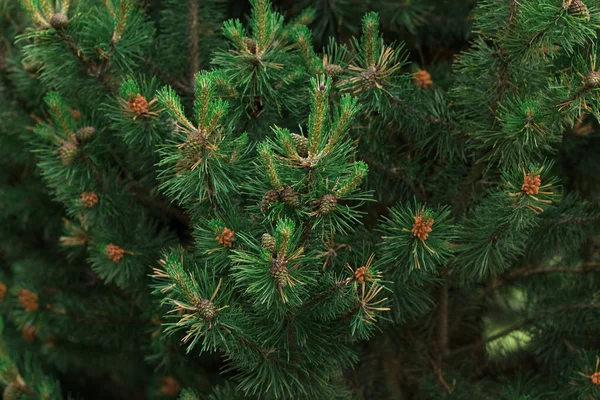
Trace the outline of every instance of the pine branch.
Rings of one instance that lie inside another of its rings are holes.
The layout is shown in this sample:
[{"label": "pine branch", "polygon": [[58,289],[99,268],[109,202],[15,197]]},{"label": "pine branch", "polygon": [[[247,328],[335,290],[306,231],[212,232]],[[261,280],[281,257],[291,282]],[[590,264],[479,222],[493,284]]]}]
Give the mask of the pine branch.
[{"label": "pine branch", "polygon": [[199,0],[188,0],[188,19],[189,41],[188,46],[190,66],[190,82],[193,82],[195,74],[200,71],[200,63],[199,40],[200,33],[199,16]]},{"label": "pine branch", "polygon": [[514,270],[509,273],[501,279],[494,281],[486,290],[486,294],[491,292],[515,280],[534,275],[549,273],[591,273],[600,272],[600,263],[592,262],[582,264],[579,268],[563,267],[552,267],[546,268],[542,267],[532,268],[527,267]]},{"label": "pine branch", "polygon": [[154,73],[159,77],[170,85],[177,88],[186,94],[193,94],[195,89],[183,83],[176,78],[172,76],[155,64],[147,57],[144,60],[146,65],[151,68]]},{"label": "pine branch", "polygon": [[104,73],[95,62],[88,58],[78,46],[76,42],[61,30],[59,30],[58,33],[59,38],[63,41],[69,50],[81,63],[84,68],[85,66],[85,72],[89,75],[93,76],[106,88],[108,92],[112,94],[116,94],[117,90],[109,84]]},{"label": "pine branch", "polygon": [[[535,323],[536,318],[532,317],[528,317],[514,324],[495,334],[470,344],[452,350],[447,354],[447,358],[453,357],[459,354],[474,350],[479,347],[486,344],[502,338],[518,330]],[[536,316],[543,314],[552,314],[557,312],[591,308],[600,308],[600,303],[590,302],[591,303],[578,304],[580,303],[559,306],[546,310],[537,311]]]},{"label": "pine branch", "polygon": [[439,289],[438,298],[438,337],[439,357],[442,358],[447,355],[448,351],[449,338],[448,331],[448,312],[449,314],[448,305],[448,284],[447,282]]}]

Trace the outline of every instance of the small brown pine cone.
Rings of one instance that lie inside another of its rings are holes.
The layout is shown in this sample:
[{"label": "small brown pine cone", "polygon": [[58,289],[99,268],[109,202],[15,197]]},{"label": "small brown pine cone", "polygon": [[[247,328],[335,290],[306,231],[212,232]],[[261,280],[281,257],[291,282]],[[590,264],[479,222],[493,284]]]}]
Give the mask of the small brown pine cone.
[{"label": "small brown pine cone", "polygon": [[29,324],[25,326],[24,326],[22,330],[21,331],[22,336],[26,342],[34,342],[37,337],[37,328],[34,326]]},{"label": "small brown pine cone", "polygon": [[123,257],[125,253],[125,250],[116,245],[115,245],[111,243],[105,247],[105,253],[109,259],[115,263],[119,263]]},{"label": "small brown pine cone", "polygon": [[200,317],[205,321],[209,321],[215,318],[217,314],[217,309],[213,302],[207,299],[202,299],[196,304],[197,311]]},{"label": "small brown pine cone", "polygon": [[7,292],[8,292],[8,288],[6,284],[2,282],[0,282],[0,301],[3,301],[5,297]]},{"label": "small brown pine cone", "polygon": [[418,238],[419,240],[424,241],[428,238],[429,233],[432,232],[432,226],[434,222],[433,218],[420,214],[414,217],[414,224],[411,230],[413,236]]},{"label": "small brown pine cone", "polygon": [[75,122],[79,122],[80,120],[81,115],[79,111],[75,109],[73,109],[70,111],[72,116],[75,120]]},{"label": "small brown pine cone", "polygon": [[330,76],[334,76],[342,74],[344,71],[344,70],[340,65],[334,64],[328,64],[325,68],[325,70],[326,74]]},{"label": "small brown pine cone", "polygon": [[256,54],[257,50],[257,42],[253,39],[248,37],[244,40],[246,40],[246,45],[248,49],[249,52],[253,54]]},{"label": "small brown pine cone", "polygon": [[363,283],[369,278],[366,276],[367,272],[367,267],[365,266],[360,266],[362,267],[356,269],[354,273],[354,275],[355,279],[359,281],[361,283]]},{"label": "small brown pine cone", "polygon": [[294,189],[289,186],[287,186],[281,191],[280,195],[283,202],[287,205],[293,208],[297,208],[301,205],[300,198],[299,194],[293,190]]},{"label": "small brown pine cone", "polygon": [[334,194],[328,194],[323,196],[319,204],[319,213],[322,214],[328,214],[336,209],[337,205],[337,196]]},{"label": "small brown pine cone", "polygon": [[292,133],[291,136],[299,156],[302,157],[307,157],[308,155],[308,138],[298,134]]},{"label": "small brown pine cone", "polygon": [[149,111],[149,104],[146,98],[138,93],[137,95],[129,99],[128,102],[129,109],[135,114],[139,116],[147,114]]},{"label": "small brown pine cone", "polygon": [[264,194],[262,199],[261,202],[261,209],[264,213],[265,212],[269,209],[274,202],[280,200],[280,195],[278,191],[276,190],[269,190]]},{"label": "small brown pine cone", "polygon": [[50,25],[57,30],[66,28],[67,27],[69,22],[68,18],[65,14],[61,13],[56,13],[51,17],[50,21]]},{"label": "small brown pine cone", "polygon": [[37,294],[33,292],[28,289],[22,289],[18,296],[20,302],[26,312],[38,311],[39,307],[39,299]]},{"label": "small brown pine cone", "polygon": [[590,376],[590,380],[591,380],[593,384],[599,387],[600,387],[600,372],[597,371]]},{"label": "small brown pine cone", "polygon": [[81,201],[84,207],[89,208],[94,207],[98,202],[98,196],[96,193],[92,192],[85,192],[81,193]]},{"label": "small brown pine cone", "polygon": [[364,82],[366,84],[369,86],[373,85],[377,83],[377,79],[379,75],[377,70],[375,68],[371,68],[361,73],[361,78]]},{"label": "small brown pine cone", "polygon": [[433,80],[432,82],[431,76],[427,71],[419,69],[413,76],[413,80],[416,85],[423,89],[427,89],[433,85]]},{"label": "small brown pine cone", "polygon": [[262,234],[261,245],[264,248],[269,250],[273,255],[277,253],[276,246],[276,242],[274,237],[267,233]]},{"label": "small brown pine cone", "polygon": [[62,162],[62,166],[72,166],[76,159],[79,154],[79,150],[78,145],[76,141],[69,141],[64,143],[63,143],[59,149],[59,157]]},{"label": "small brown pine cone", "polygon": [[580,17],[584,19],[585,21],[589,21],[590,19],[590,13],[588,8],[585,3],[581,0],[572,0],[570,4],[567,9],[568,13],[574,16]]},{"label": "small brown pine cone", "polygon": [[83,143],[85,143],[91,140],[92,138],[96,133],[96,131],[94,127],[89,126],[87,127],[83,127],[78,130],[77,131],[75,135],[78,142]]},{"label": "small brown pine cone", "polygon": [[530,195],[534,195],[539,193],[539,189],[541,185],[541,180],[539,175],[533,175],[527,174],[524,178],[524,182],[521,189],[524,194]]},{"label": "small brown pine cone", "polygon": [[161,379],[161,387],[160,389],[163,394],[170,397],[174,397],[178,395],[181,389],[181,385],[178,380],[171,376],[166,376]]},{"label": "small brown pine cone", "polygon": [[194,163],[201,158],[204,149],[206,144],[206,138],[202,133],[198,131],[194,131],[188,135],[187,139],[180,147],[180,151],[187,161]]},{"label": "small brown pine cone", "polygon": [[274,281],[277,288],[280,289],[288,285],[289,277],[289,272],[287,267],[286,262],[277,260],[275,260],[271,265],[269,269],[270,274]]},{"label": "small brown pine cone", "polygon": [[591,72],[586,76],[584,81],[587,88],[592,88],[592,89],[596,88],[600,88],[600,71],[595,71]]},{"label": "small brown pine cone", "polygon": [[2,400],[20,400],[25,393],[25,389],[22,386],[15,382],[12,382],[7,385],[3,391],[2,396]]},{"label": "small brown pine cone", "polygon": [[233,243],[236,239],[235,238],[235,232],[227,228],[223,228],[223,229],[219,235],[217,235],[216,240],[217,242],[225,247],[232,247]]}]

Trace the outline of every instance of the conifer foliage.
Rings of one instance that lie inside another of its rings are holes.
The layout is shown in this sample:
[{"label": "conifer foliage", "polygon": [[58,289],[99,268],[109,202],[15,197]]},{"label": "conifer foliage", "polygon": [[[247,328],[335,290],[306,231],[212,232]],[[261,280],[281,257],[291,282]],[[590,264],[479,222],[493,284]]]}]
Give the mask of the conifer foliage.
[{"label": "conifer foliage", "polygon": [[199,0],[0,0],[0,379],[4,399],[354,399],[600,399],[600,219],[599,194],[600,70],[597,64],[600,5],[594,0],[365,1],[295,2]]}]

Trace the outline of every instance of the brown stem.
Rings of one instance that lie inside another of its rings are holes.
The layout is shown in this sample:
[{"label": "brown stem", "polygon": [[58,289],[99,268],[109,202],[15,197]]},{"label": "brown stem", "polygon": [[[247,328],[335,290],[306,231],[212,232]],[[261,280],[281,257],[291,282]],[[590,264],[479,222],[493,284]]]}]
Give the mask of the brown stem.
[{"label": "brown stem", "polygon": [[449,341],[448,332],[448,283],[444,283],[442,287],[439,289],[438,298],[438,345],[440,353],[440,357],[446,356],[448,352],[448,345]]},{"label": "brown stem", "polygon": [[[484,344],[494,341],[510,334],[535,322],[535,317],[528,317],[491,336],[479,340],[474,343],[460,347],[451,351],[447,355],[447,357],[452,357],[458,354],[473,350]],[[562,311],[566,311],[580,309],[600,307],[600,303],[590,302],[592,303],[576,304],[571,304],[560,306],[545,310],[537,311],[536,316],[543,314],[550,314]]]},{"label": "brown stem", "polygon": [[116,93],[116,90],[107,82],[106,77],[101,69],[94,61],[87,57],[72,38],[67,35],[64,31],[60,30],[58,32],[59,37],[66,45],[69,50],[81,63],[85,67],[85,71],[87,75],[93,76],[106,88],[109,93],[114,94]]},{"label": "brown stem", "polygon": [[194,92],[193,88],[181,82],[176,78],[172,76],[155,64],[148,58],[145,58],[145,62],[148,67],[152,69],[152,71],[162,79],[172,86],[177,88],[183,92],[187,94],[193,94]]},{"label": "brown stem", "polygon": [[55,314],[62,315],[69,318],[76,320],[82,320],[86,321],[108,323],[112,324],[117,323],[128,323],[149,324],[153,322],[149,319],[136,317],[121,317],[103,314],[96,314],[92,313],[88,314],[84,314],[72,313],[60,308],[57,308],[50,304],[47,304],[44,309]]},{"label": "brown stem", "polygon": [[188,12],[189,44],[188,49],[190,65],[190,82],[194,83],[194,76],[200,69],[199,35],[200,34],[199,13],[199,0],[188,0]]},{"label": "brown stem", "polygon": [[590,262],[582,264],[579,268],[563,267],[554,267],[546,268],[542,267],[532,268],[527,267],[513,270],[501,279],[494,281],[486,290],[486,294],[495,290],[517,279],[533,275],[549,273],[589,273],[600,272],[600,263]]}]

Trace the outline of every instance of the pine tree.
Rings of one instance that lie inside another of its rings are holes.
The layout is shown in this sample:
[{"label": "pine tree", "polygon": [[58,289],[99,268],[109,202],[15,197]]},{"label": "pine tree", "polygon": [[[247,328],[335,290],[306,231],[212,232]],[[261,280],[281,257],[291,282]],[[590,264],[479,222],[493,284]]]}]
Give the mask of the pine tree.
[{"label": "pine tree", "polygon": [[600,74],[597,63],[600,14],[597,0],[364,1],[294,2],[199,0],[0,0],[0,314],[0,381],[5,399],[131,398],[199,400],[264,399],[594,399],[600,397],[600,269],[598,181]]}]

